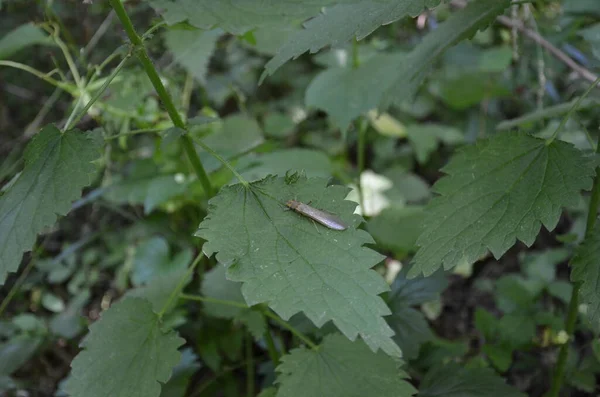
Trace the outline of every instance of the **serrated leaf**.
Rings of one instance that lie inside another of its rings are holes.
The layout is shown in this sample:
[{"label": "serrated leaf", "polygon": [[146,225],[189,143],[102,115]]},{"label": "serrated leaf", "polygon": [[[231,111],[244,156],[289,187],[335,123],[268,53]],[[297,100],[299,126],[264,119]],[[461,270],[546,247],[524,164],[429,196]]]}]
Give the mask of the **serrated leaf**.
[{"label": "serrated leaf", "polygon": [[510,4],[510,0],[477,0],[469,3],[466,7],[452,14],[447,20],[426,36],[420,44],[411,51],[396,71],[397,82],[389,88],[383,97],[380,107],[385,108],[394,102],[400,103],[413,96],[425,76],[426,72],[431,66],[448,48],[473,35],[479,30],[484,28]]},{"label": "serrated leaf", "polygon": [[178,348],[185,342],[173,330],[161,330],[160,318],[152,311],[152,305],[146,300],[135,298],[126,298],[114,304],[99,320],[91,326],[88,335],[81,344],[83,350],[76,356],[71,365],[72,371],[66,389],[70,396],[75,397],[157,397],[161,394],[161,383],[167,382],[171,375],[172,370],[178,363],[181,357]]},{"label": "serrated leaf", "polygon": [[525,394],[521,393],[513,387],[506,384],[504,379],[496,375],[493,370],[486,368],[467,368],[454,364],[438,366],[426,374],[420,386],[419,397],[511,397],[525,397]]},{"label": "serrated leaf", "polygon": [[279,375],[276,382],[280,384],[277,397],[293,397],[297,396],[312,397],[362,397],[366,396],[389,397],[406,397],[414,395],[416,391],[406,380],[407,376],[405,372],[399,369],[396,361],[381,352],[377,353],[372,353],[362,341],[351,342],[340,335],[330,335],[325,337],[318,350],[309,350],[305,348],[293,349],[290,354],[282,357],[281,363],[277,368]]},{"label": "serrated leaf", "polygon": [[420,273],[428,275],[443,265],[447,270],[462,262],[473,263],[489,250],[497,258],[503,255],[518,239],[529,246],[533,243],[542,224],[550,231],[556,226],[563,206],[576,205],[580,196],[580,189],[590,189],[594,172],[594,162],[591,158],[585,157],[571,145],[556,140],[547,145],[546,141],[516,132],[496,135],[460,150],[443,170],[447,175],[438,181],[433,188],[440,196],[433,199],[430,204],[425,228],[417,242],[420,248],[414,259],[414,264],[409,274],[414,276]]},{"label": "serrated leaf", "polygon": [[183,67],[196,78],[199,82],[204,83],[209,60],[214,50],[216,42],[222,32],[218,31],[188,30],[179,29],[173,29],[166,32],[165,41],[167,47],[174,57],[174,61]]},{"label": "serrated leaf", "polygon": [[6,59],[16,52],[22,49],[35,44],[54,45],[52,39],[39,27],[32,23],[28,23],[19,26],[4,35],[0,40],[0,59]]},{"label": "serrated leaf", "polygon": [[17,270],[24,252],[30,250],[38,234],[46,227],[53,225],[57,218],[69,212],[73,200],[79,197],[82,188],[90,184],[96,168],[91,162],[99,157],[99,152],[102,142],[79,130],[75,129],[62,133],[54,125],[48,125],[37,134],[28,145],[25,154],[25,166],[23,172],[13,186],[0,197],[0,285],[4,283],[7,273]]},{"label": "serrated leaf", "polygon": [[596,225],[592,232],[578,248],[575,255],[570,264],[572,268],[570,279],[573,283],[581,282],[580,295],[582,303],[586,303],[588,306],[587,313],[592,324],[596,329],[600,329],[600,264],[598,260],[600,256],[600,226]]},{"label": "serrated leaf", "polygon": [[320,15],[307,22],[304,30],[295,33],[289,40],[265,66],[264,76],[273,74],[279,67],[289,60],[297,57],[307,51],[314,53],[326,46],[336,46],[355,39],[360,40],[370,34],[381,25],[385,25],[407,16],[415,16],[421,13],[424,9],[439,5],[440,0],[391,0],[381,1],[365,0],[354,4],[340,4],[327,9]]},{"label": "serrated leaf", "polygon": [[[301,310],[319,327],[331,320],[352,341],[359,334],[372,349],[380,348],[392,355],[399,355],[400,351],[391,338],[393,332],[382,317],[391,313],[379,295],[388,289],[383,279],[370,268],[382,260],[382,256],[362,245],[374,242],[367,233],[356,228],[363,220],[353,213],[356,204],[343,200],[349,189],[341,186],[326,186],[327,179],[301,177],[293,182],[285,178],[270,177],[252,184],[247,188],[242,185],[227,186],[210,202],[208,215],[200,225],[196,235],[207,240],[202,250],[208,255],[215,253],[218,261],[227,267],[227,279],[243,283],[242,292],[249,306],[265,302],[285,320]],[[336,214],[348,227],[343,231],[328,229],[295,212],[284,210],[286,200],[298,200],[319,209]]]},{"label": "serrated leaf", "polygon": [[355,2],[359,0],[300,0],[292,2],[282,2],[278,0],[221,0],[217,2],[213,0],[148,0],[149,4],[160,13],[168,24],[173,24],[185,21],[196,27],[207,30],[218,26],[231,33],[241,35],[255,28],[260,27],[286,24],[295,19],[304,19],[314,16],[319,12],[320,8],[331,4],[347,2]]}]

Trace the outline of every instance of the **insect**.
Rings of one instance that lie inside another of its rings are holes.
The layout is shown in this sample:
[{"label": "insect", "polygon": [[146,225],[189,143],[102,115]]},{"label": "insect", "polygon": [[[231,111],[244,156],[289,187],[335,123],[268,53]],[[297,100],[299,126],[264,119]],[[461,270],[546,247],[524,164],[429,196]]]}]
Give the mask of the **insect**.
[{"label": "insect", "polygon": [[336,216],[320,210],[314,208],[308,205],[298,201],[294,200],[289,200],[286,202],[286,206],[295,211],[327,227],[331,229],[338,230],[345,230],[347,227],[343,221]]}]

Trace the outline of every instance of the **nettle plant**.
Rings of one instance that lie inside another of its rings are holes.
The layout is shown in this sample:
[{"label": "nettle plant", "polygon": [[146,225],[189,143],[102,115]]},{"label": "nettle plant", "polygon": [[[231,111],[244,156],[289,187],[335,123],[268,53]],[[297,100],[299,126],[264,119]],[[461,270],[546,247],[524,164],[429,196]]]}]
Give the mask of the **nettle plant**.
[{"label": "nettle plant", "polygon": [[[346,199],[350,189],[312,171],[324,158],[295,151],[263,156],[257,168],[246,167],[254,160],[235,156],[252,150],[261,139],[259,128],[240,115],[220,120],[209,108],[188,119],[189,101],[178,106],[173,94],[180,89],[166,84],[147,51],[154,37],[164,33],[166,45],[181,66],[197,65],[181,91],[188,96],[195,79],[205,84],[208,57],[224,34],[250,47],[266,40],[275,49],[260,78],[264,85],[277,78],[276,71],[292,59],[330,47],[353,45],[347,67],[330,67],[310,81],[304,99],[307,106],[323,110],[333,125],[356,136],[358,173],[364,173],[368,122],[376,129],[395,129],[384,110],[407,104],[448,49],[471,38],[500,17],[513,29],[525,28],[504,15],[516,6],[507,0],[478,0],[441,5],[439,0],[316,0],[279,1],[147,0],[162,19],[141,35],[120,0],[108,1],[127,37],[106,63],[81,73],[55,24],[25,25],[2,38],[0,66],[27,71],[73,96],[72,113],[62,128],[50,124],[41,128],[26,147],[22,171],[5,185],[0,196],[0,282],[19,269],[23,254],[35,247],[37,236],[63,216],[103,195],[117,201],[143,204],[145,216],[171,198],[193,191],[203,212],[179,215],[199,221],[194,239],[173,257],[165,240],[157,237],[128,257],[132,288],[116,275],[122,294],[89,328],[60,392],[74,397],[183,395],[198,364],[190,358],[194,347],[212,350],[201,357],[210,368],[222,353],[236,357],[239,345],[246,346],[241,368],[247,381],[247,395],[274,396],[523,396],[500,375],[510,366],[512,352],[529,343],[538,323],[532,323],[534,301],[532,288],[553,290],[568,303],[564,323],[560,323],[549,346],[556,355],[549,396],[558,396],[568,369],[569,351],[578,317],[595,334],[600,320],[600,229],[595,226],[599,197],[596,150],[583,150],[558,138],[569,117],[581,106],[595,106],[589,97],[598,81],[589,81],[587,90],[573,102],[505,124],[506,129],[461,147],[450,159],[432,190],[436,196],[425,206],[404,211],[384,210],[385,218],[372,218],[365,231],[364,219],[355,213],[356,203]],[[467,268],[490,253],[499,260],[519,241],[531,247],[543,227],[552,232],[565,209],[586,202],[585,238],[576,245],[574,256],[568,248],[547,260],[553,265],[570,259],[570,285],[558,284],[531,255],[526,278],[508,277],[491,286],[506,315],[500,319],[482,309],[474,314],[475,327],[485,338],[486,360],[461,361],[453,343],[439,341],[437,351],[418,353],[423,342],[435,340],[423,314],[415,308],[436,300],[447,285],[447,273],[456,267]],[[187,176],[187,164],[173,166],[166,175],[151,162],[140,164],[131,172],[140,178],[117,180],[112,189],[96,188],[75,203],[83,189],[111,170],[111,148],[127,155],[127,135],[160,134],[159,152],[183,151],[194,174]],[[359,43],[382,26],[426,13],[437,7],[445,7],[443,21],[403,51],[376,51],[362,58]],[[53,45],[63,53],[70,72],[57,77],[6,59],[11,52],[27,44]],[[441,141],[449,145],[463,140],[460,131],[432,126],[416,126],[403,134],[414,144],[418,161],[425,160]],[[543,138],[524,132],[518,125],[563,113],[563,121]],[[405,252],[405,265],[389,285],[380,271],[384,256],[378,252]],[[202,328],[207,323],[181,314],[185,306],[236,325],[236,331]],[[2,303],[3,312],[37,260],[39,245]],[[65,266],[53,259],[38,268],[60,283]],[[101,127],[87,132],[75,128],[84,116],[102,120]],[[417,234],[415,255],[396,241],[397,235]],[[285,116],[264,122],[277,134],[291,128]],[[359,178],[357,190],[362,212],[369,193]],[[144,117],[161,104],[169,119]],[[202,133],[216,123],[223,130],[218,138]],[[113,59],[122,59],[107,77],[101,73]],[[263,385],[255,385],[257,367],[268,376]],[[136,262],[158,263],[148,271],[136,270]],[[73,313],[81,310],[88,297],[73,303]],[[418,194],[419,185],[407,182],[408,194]],[[466,84],[476,90],[480,82],[475,74]],[[124,69],[136,57],[140,69]],[[138,101],[153,88],[157,97]],[[107,89],[123,95],[105,99]],[[237,92],[240,107],[244,107],[244,93]],[[177,331],[187,327],[185,340]],[[202,248],[193,259],[193,246]],[[132,121],[140,130],[127,129]],[[141,228],[157,226],[148,221]]]}]

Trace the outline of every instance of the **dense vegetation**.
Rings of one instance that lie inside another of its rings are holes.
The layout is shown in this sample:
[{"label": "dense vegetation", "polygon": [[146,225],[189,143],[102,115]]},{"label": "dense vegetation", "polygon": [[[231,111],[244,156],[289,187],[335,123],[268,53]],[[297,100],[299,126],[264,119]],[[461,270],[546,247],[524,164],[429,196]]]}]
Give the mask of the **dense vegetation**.
[{"label": "dense vegetation", "polygon": [[10,396],[139,397],[228,396],[292,397],[403,396],[596,396],[600,377],[600,228],[596,223],[600,194],[598,179],[600,123],[600,5],[598,0],[293,0],[221,0],[65,1],[0,0],[0,394]]}]

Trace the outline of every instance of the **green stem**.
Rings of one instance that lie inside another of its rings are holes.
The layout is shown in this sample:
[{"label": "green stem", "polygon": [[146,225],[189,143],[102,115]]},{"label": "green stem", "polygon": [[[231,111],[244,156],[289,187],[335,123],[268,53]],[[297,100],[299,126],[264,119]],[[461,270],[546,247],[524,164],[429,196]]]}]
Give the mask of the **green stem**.
[{"label": "green stem", "polygon": [[235,177],[239,180],[241,184],[248,188],[250,185],[248,181],[232,167],[230,163],[211,148],[199,139],[197,138],[193,140],[196,143],[214,157],[233,173]]},{"label": "green stem", "polygon": [[70,94],[75,95],[76,89],[72,87],[72,85],[58,81],[39,71],[27,65],[12,61],[0,60],[0,66],[6,66],[11,67],[25,71],[30,73],[50,84],[62,89]]},{"label": "green stem", "polygon": [[5,298],[2,302],[0,306],[0,317],[8,305],[12,300],[14,296],[19,290],[36,261],[35,255],[33,255],[21,274]]},{"label": "green stem", "polygon": [[562,129],[574,111],[575,112],[577,110],[580,104],[600,82],[600,77],[598,77],[587,89],[582,96],[580,96],[567,113],[563,118],[560,123],[551,137],[546,140],[546,146],[552,143],[554,139],[558,136],[558,134]]},{"label": "green stem", "polygon": [[267,327],[264,334],[264,338],[266,342],[269,356],[274,366],[277,366],[279,362],[280,357],[278,352],[269,328]]},{"label": "green stem", "polygon": [[[562,386],[566,370],[568,355],[569,342],[572,338],[575,328],[577,318],[579,303],[579,294],[582,283],[574,283],[572,290],[571,298],[565,323],[565,331],[569,337],[569,341],[561,345],[558,358],[556,365],[551,387],[548,397],[558,397]],[[600,202],[600,167],[597,167],[592,189],[592,192],[589,204],[586,225],[585,238],[589,237],[593,230],[596,222],[598,210]],[[600,153],[600,143],[596,148],[596,153]]]},{"label": "green stem", "polygon": [[196,257],[192,264],[189,268],[185,274],[180,280],[177,286],[171,293],[167,301],[161,309],[157,317],[162,318],[165,313],[175,299],[180,295],[181,291],[185,285],[186,281],[192,274],[197,265],[198,265],[204,256],[203,252],[200,252]]},{"label": "green stem", "polygon": [[77,115],[77,116],[69,120],[66,124],[64,129],[67,130],[73,125],[75,125],[87,112],[100,97],[125,65],[132,53],[128,53],[125,57],[119,64],[112,72],[110,76],[106,79],[104,83],[96,93],[87,103],[84,107]]},{"label": "green stem", "polygon": [[[126,12],[121,0],[109,0],[130,40],[134,47],[134,50],[138,58],[169,115],[174,125],[180,129],[187,130],[186,126],[176,108],[170,95],[167,91],[160,78],[157,71],[149,57],[147,51],[141,38],[136,32],[131,20]],[[191,140],[188,135],[183,135],[180,139],[186,153],[194,170],[206,193],[209,198],[214,195],[214,191],[207,174],[200,160]]]},{"label": "green stem", "polygon": [[179,298],[187,300],[197,301],[207,303],[212,303],[235,307],[240,308],[247,309],[248,307],[246,304],[234,301],[224,300],[196,295],[184,294],[183,293],[179,295]]},{"label": "green stem", "polygon": [[318,346],[307,337],[288,323],[267,309],[266,308],[263,312],[264,315],[269,318],[276,322],[284,328],[288,330],[297,337],[301,340],[313,350],[317,350]]},{"label": "green stem", "polygon": [[129,136],[146,133],[158,133],[164,131],[164,128],[149,128],[145,129],[131,130],[127,132],[120,133],[106,137],[103,139],[106,141],[117,139],[124,136]]}]

